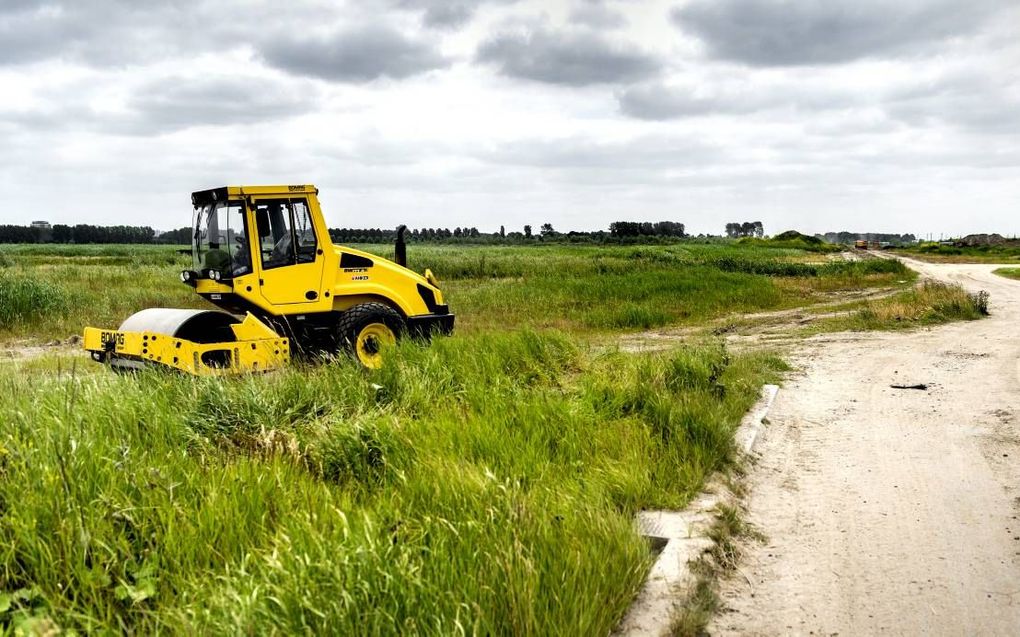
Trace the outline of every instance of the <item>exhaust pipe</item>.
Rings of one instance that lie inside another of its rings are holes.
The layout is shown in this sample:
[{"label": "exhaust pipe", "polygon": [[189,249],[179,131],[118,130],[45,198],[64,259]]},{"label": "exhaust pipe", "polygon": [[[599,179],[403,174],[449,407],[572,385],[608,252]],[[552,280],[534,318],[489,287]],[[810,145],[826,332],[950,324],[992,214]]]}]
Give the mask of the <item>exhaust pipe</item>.
[{"label": "exhaust pipe", "polygon": [[395,256],[394,260],[399,266],[407,267],[405,234],[407,229],[406,225],[401,224],[397,228],[396,232],[395,251]]}]

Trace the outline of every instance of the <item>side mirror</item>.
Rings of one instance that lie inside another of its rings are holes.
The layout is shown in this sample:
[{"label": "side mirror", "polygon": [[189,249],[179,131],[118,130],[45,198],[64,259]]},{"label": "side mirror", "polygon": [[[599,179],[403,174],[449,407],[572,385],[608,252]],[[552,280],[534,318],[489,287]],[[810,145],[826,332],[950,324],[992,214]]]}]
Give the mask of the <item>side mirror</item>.
[{"label": "side mirror", "polygon": [[401,224],[396,230],[395,251],[395,255],[394,262],[403,267],[407,267],[406,246],[405,237],[406,229],[406,225]]}]

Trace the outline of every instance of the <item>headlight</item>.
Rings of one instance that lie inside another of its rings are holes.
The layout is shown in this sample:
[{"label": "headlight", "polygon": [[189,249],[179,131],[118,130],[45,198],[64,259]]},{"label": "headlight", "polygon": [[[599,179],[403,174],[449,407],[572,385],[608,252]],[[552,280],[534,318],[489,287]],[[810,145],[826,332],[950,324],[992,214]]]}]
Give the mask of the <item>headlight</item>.
[{"label": "headlight", "polygon": [[220,272],[217,270],[211,270],[209,274],[210,278],[214,281],[218,282],[220,281],[222,276]]},{"label": "headlight", "polygon": [[190,270],[181,271],[180,278],[183,283],[189,283],[192,279],[193,274]]}]

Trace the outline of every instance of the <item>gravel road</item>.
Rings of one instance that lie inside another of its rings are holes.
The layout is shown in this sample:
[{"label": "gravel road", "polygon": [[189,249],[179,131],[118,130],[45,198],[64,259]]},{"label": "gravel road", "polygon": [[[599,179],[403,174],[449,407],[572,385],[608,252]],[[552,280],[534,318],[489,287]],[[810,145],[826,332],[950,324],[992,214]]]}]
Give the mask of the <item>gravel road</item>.
[{"label": "gravel road", "polygon": [[[712,635],[1020,635],[1020,283],[992,275],[993,265],[909,263],[926,277],[963,284],[969,291],[987,290],[991,295],[991,318],[915,332],[825,335],[807,340],[793,359],[800,371],[782,388],[757,451],[761,456],[750,472],[749,519],[768,537],[764,543],[749,545],[739,573],[722,583],[723,610],[708,628]],[[889,385],[927,384],[927,390],[893,389]]]}]

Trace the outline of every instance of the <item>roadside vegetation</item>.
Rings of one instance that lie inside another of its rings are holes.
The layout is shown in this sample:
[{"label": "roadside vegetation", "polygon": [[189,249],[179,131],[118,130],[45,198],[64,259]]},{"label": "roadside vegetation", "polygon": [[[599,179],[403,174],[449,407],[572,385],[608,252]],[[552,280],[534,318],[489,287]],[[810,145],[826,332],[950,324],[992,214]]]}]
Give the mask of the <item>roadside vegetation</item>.
[{"label": "roadside vegetation", "polygon": [[633,532],[632,513],[643,507],[682,507],[709,473],[731,463],[731,432],[766,380],[773,380],[783,364],[768,356],[730,356],[716,344],[650,357],[590,353],[560,334],[513,331],[438,341],[431,349],[405,343],[387,369],[368,375],[349,361],[233,380],[197,379],[156,372],[118,377],[96,366],[61,374],[2,374],[5,400],[0,407],[0,625],[44,632],[56,626],[79,631],[326,634],[607,634],[625,610],[649,566],[648,546]]},{"label": "roadside vegetation", "polygon": [[[433,269],[459,318],[456,335],[427,347],[402,342],[385,368],[368,373],[346,359],[242,378],[198,379],[154,371],[120,376],[67,351],[0,365],[0,624],[5,632],[229,633],[382,634],[609,634],[632,600],[652,561],[645,541],[634,533],[633,514],[640,509],[683,507],[711,473],[733,467],[732,432],[764,383],[777,380],[784,364],[769,353],[734,353],[710,335],[664,353],[627,354],[612,346],[620,334],[664,326],[704,326],[728,316],[837,302],[848,294],[903,288],[897,295],[872,303],[836,328],[863,329],[971,318],[971,298],[927,285],[908,291],[916,276],[895,260],[846,260],[793,236],[777,240],[602,247],[565,245],[489,246],[411,245],[408,257],[413,270]],[[145,307],[202,307],[205,303],[176,277],[191,261],[172,246],[25,246],[0,247],[0,342],[38,344],[79,335],[84,325],[113,326]],[[390,257],[390,244],[360,247]]]},{"label": "roadside vegetation", "polygon": [[881,299],[865,302],[862,306],[847,313],[823,319],[811,327],[811,331],[833,331],[852,330],[856,331],[905,329],[963,320],[977,320],[988,314],[988,293],[969,294],[961,286],[932,281],[925,281],[918,286]]},{"label": "roadside vegetation", "polygon": [[951,246],[932,242],[923,242],[915,245],[897,248],[894,252],[907,256],[933,262],[966,263],[1020,263],[1020,245],[1012,245]]},{"label": "roadside vegetation", "polygon": [[1013,279],[1020,279],[1020,268],[1002,268],[994,270],[994,273],[1000,276]]}]

